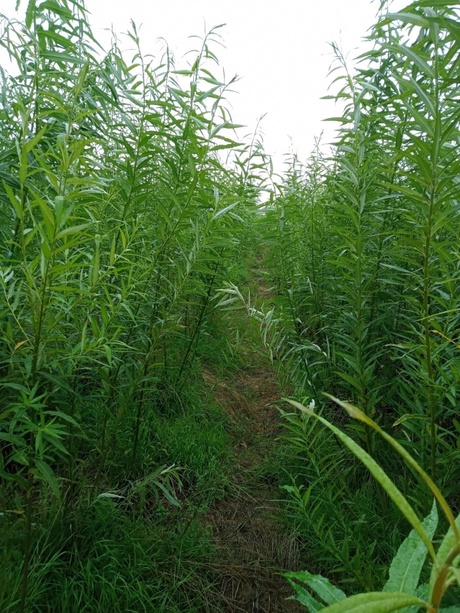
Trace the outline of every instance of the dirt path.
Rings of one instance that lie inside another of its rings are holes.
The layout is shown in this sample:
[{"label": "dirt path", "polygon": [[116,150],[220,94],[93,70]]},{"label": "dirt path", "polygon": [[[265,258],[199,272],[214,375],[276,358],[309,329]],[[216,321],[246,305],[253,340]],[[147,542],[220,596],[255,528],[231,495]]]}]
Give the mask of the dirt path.
[{"label": "dirt path", "polygon": [[[267,461],[282,430],[280,417],[274,403],[279,401],[281,394],[271,365],[264,355],[262,343],[253,322],[244,321],[246,314],[232,313],[231,324],[242,330],[243,339],[249,324],[254,326],[255,333],[244,339],[239,349],[245,367],[235,373],[221,379],[208,370],[204,375],[209,385],[213,387],[215,398],[231,416],[234,426],[232,433],[233,441],[234,469],[228,496],[215,503],[205,518],[212,531],[212,537],[218,553],[212,564],[219,578],[217,586],[220,602],[215,611],[263,613],[305,612],[305,608],[291,600],[286,600],[293,592],[281,575],[282,570],[299,570],[298,542],[282,522],[282,504],[277,501],[281,493],[267,467]],[[261,293],[267,291],[261,286]]]}]

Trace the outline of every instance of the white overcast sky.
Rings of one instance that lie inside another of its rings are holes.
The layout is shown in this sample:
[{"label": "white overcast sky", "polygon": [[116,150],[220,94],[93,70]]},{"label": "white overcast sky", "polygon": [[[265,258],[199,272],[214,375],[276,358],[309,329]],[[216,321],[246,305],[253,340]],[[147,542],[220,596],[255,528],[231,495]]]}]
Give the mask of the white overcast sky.
[{"label": "white overcast sky", "polygon": [[[118,35],[128,30],[131,18],[140,26],[142,46],[145,53],[156,53],[160,50],[158,38],[164,37],[175,54],[177,68],[188,61],[181,57],[198,43],[189,39],[189,35],[201,35],[215,25],[227,24],[221,31],[225,49],[216,49],[227,79],[238,73],[240,79],[234,88],[239,92],[230,97],[234,121],[248,125],[248,132],[252,132],[260,116],[266,114],[261,125],[267,152],[273,154],[277,170],[281,170],[283,155],[293,148],[305,161],[314,144],[314,139],[324,130],[324,142],[332,139],[333,124],[322,122],[323,118],[337,114],[334,103],[320,100],[326,93],[331,80],[328,74],[333,57],[329,43],[337,42],[351,61],[363,49],[362,38],[374,22],[379,0],[171,0],[159,2],[152,0],[86,0],[94,32],[102,42],[111,38],[103,30],[111,27]],[[0,12],[13,17],[16,0],[0,0]],[[402,0],[394,0],[392,9],[399,9],[407,4]],[[121,37],[121,47],[129,48],[129,43]],[[22,0],[21,4],[24,9],[29,0]]]}]

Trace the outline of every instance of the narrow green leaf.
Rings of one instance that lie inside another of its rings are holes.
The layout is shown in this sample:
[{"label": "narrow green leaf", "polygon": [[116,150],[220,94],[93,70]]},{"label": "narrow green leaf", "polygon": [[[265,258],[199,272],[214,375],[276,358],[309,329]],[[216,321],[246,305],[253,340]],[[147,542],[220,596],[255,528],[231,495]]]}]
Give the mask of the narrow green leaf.
[{"label": "narrow green leaf", "polygon": [[25,18],[26,27],[30,29],[34,20],[35,10],[36,0],[29,0],[29,3],[26,12],[26,20]]},{"label": "narrow green leaf", "polygon": [[422,57],[416,53],[413,49],[402,44],[397,45],[393,45],[384,45],[382,46],[397,54],[401,53],[406,56],[409,60],[419,67],[419,68],[427,77],[431,78],[435,78],[435,72]]},{"label": "narrow green leaf", "polygon": [[125,496],[120,495],[109,492],[105,492],[100,494],[96,497],[96,501],[98,499],[106,498],[111,499],[115,499],[120,500],[125,499]]},{"label": "narrow green leaf", "polygon": [[381,23],[387,23],[391,20],[397,20],[406,23],[414,25],[427,29],[430,25],[430,21],[421,15],[413,13],[397,12],[399,13],[389,13]]},{"label": "narrow green leaf", "polygon": [[84,223],[86,224],[81,224],[76,226],[68,227],[56,234],[56,239],[60,239],[71,234],[75,234],[81,232],[92,225],[91,223]]},{"label": "narrow green leaf", "polygon": [[352,439],[321,416],[293,400],[286,400],[293,406],[313,417],[322,423],[333,432],[368,469],[374,477],[381,485],[412,526],[417,532],[429,551],[434,562],[437,558],[431,540],[417,515],[401,492],[388,476],[369,454]]},{"label": "narrow green leaf", "polygon": [[71,55],[57,52],[49,51],[42,51],[42,57],[49,60],[58,63],[62,67],[64,67],[66,63],[80,65],[84,62],[81,58]]},{"label": "narrow green leaf", "polygon": [[27,153],[28,153],[33,150],[34,147],[36,146],[48,129],[47,126],[44,126],[31,140],[27,142],[25,146],[26,148]]},{"label": "narrow green leaf", "polygon": [[23,209],[21,201],[17,198],[12,189],[4,180],[3,182],[3,186],[13,207],[17,216],[21,221],[23,218]]},{"label": "narrow green leaf", "polygon": [[91,270],[90,274],[91,284],[93,286],[97,283],[99,275],[100,267],[100,245],[97,239],[95,251],[92,259],[91,266]]},{"label": "narrow green leaf", "polygon": [[83,88],[85,80],[87,76],[89,69],[89,61],[86,61],[81,70],[78,76],[77,81],[75,88],[75,95],[78,96],[81,92]]},{"label": "narrow green leaf", "polygon": [[236,207],[239,203],[240,202],[235,202],[220,210],[213,216],[213,220],[215,220],[224,215]]},{"label": "narrow green leaf", "polygon": [[372,419],[363,413],[360,409],[349,403],[341,401],[329,394],[325,393],[324,395],[332,400],[346,410],[350,416],[362,422],[371,427],[381,435],[405,460],[408,464],[418,472],[432,492],[439,503],[451,527],[458,542],[460,542],[460,533],[451,509],[439,489],[432,480],[412,457],[405,448],[400,445],[397,441],[378,426]]},{"label": "narrow green leaf", "polygon": [[57,479],[53,471],[49,465],[43,460],[37,459],[35,463],[35,468],[31,470],[32,474],[33,474],[44,482],[48,484],[50,487],[57,500],[60,500],[60,495],[59,484]]},{"label": "narrow green leaf", "polygon": [[40,4],[39,9],[42,10],[46,9],[53,13],[58,15],[65,20],[66,19],[72,19],[72,12],[66,7],[59,3],[55,0],[46,0]]},{"label": "narrow green leaf", "polygon": [[294,572],[286,573],[282,575],[288,579],[293,579],[305,584],[315,592],[322,600],[328,604],[332,604],[340,601],[346,599],[346,594],[341,590],[336,587],[326,578],[319,575],[314,575],[306,571],[302,571],[298,572]]},{"label": "narrow green leaf", "polygon": [[413,595],[400,593],[371,592],[366,594],[360,594],[353,596],[327,607],[322,609],[322,613],[389,613],[400,610],[401,608],[413,605],[426,606],[426,603]]}]

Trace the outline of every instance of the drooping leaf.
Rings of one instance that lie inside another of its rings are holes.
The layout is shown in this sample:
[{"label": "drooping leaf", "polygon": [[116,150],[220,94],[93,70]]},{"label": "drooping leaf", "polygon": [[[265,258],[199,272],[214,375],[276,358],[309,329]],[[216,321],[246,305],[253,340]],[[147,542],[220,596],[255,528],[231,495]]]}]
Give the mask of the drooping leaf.
[{"label": "drooping leaf", "polygon": [[37,459],[35,462],[35,467],[31,469],[31,473],[33,474],[45,483],[49,485],[54,495],[59,502],[60,498],[60,494],[59,483],[57,478],[54,472],[47,462],[43,460]]},{"label": "drooping leaf", "polygon": [[342,401],[329,394],[323,394],[345,409],[351,417],[360,421],[371,427],[381,435],[404,459],[408,464],[418,472],[433,493],[440,505],[457,539],[460,540],[459,531],[451,509],[441,492],[431,478],[420,466],[408,452],[405,448],[400,445],[395,439],[383,430],[368,416],[355,406],[350,403]]},{"label": "drooping leaf", "polygon": [[426,546],[433,560],[437,558],[430,538],[420,520],[409,503],[394,483],[370,455],[351,438],[321,416],[293,400],[286,400],[293,406],[318,420],[333,432],[368,469],[374,477],[380,484],[416,531]]}]

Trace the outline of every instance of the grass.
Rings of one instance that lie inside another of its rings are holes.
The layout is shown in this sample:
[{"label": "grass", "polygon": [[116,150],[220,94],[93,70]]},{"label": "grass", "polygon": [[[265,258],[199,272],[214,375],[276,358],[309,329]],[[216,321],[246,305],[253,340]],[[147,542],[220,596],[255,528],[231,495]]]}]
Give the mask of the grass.
[{"label": "grass", "polygon": [[[141,435],[142,456],[134,471],[126,467],[127,454],[110,454],[100,481],[102,492],[88,505],[88,498],[95,476],[91,461],[91,441],[86,441],[88,457],[82,459],[74,478],[79,487],[70,487],[63,505],[57,506],[48,492],[36,489],[35,527],[33,531],[29,587],[28,611],[148,611],[153,609],[166,612],[203,611],[215,577],[208,564],[213,552],[208,529],[204,529],[201,518],[215,499],[219,499],[227,492],[232,464],[230,439],[227,430],[228,416],[203,394],[201,399],[189,390],[187,405],[169,409],[163,416],[152,411],[152,424]],[[4,611],[16,611],[20,598],[20,580],[16,569],[21,560],[21,550],[24,540],[21,501],[17,499],[19,514],[8,513],[2,526],[3,554],[1,564],[0,602]],[[123,436],[129,442],[129,427],[125,433],[121,429],[117,449],[123,449]],[[165,475],[158,472],[163,465]]]},{"label": "grass", "polygon": [[[34,547],[30,586],[30,611],[150,611],[153,607],[159,611],[200,610],[202,596],[201,591],[207,588],[205,568],[211,551],[210,543],[195,519],[185,526],[186,517],[164,509],[157,509],[149,515],[136,520],[118,500],[99,499],[91,508],[74,512],[72,517],[65,517],[59,512],[50,516],[51,526],[38,535]],[[7,558],[2,561],[4,569],[5,591],[4,595],[5,611],[16,610],[18,603],[18,591],[17,574],[12,573],[11,561]],[[176,576],[180,576],[184,579],[179,585]]]},{"label": "grass", "polygon": [[228,477],[231,466],[230,443],[228,432],[228,418],[210,399],[197,406],[182,415],[159,422],[154,428],[156,438],[164,463],[174,462],[183,470],[188,486],[196,490],[196,495],[201,497],[203,489],[210,490],[214,497],[228,486]]}]

